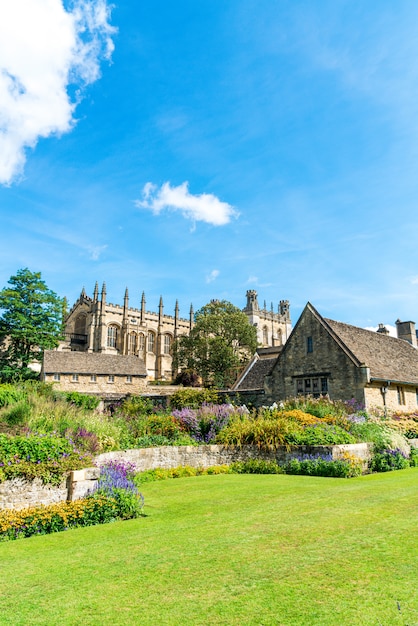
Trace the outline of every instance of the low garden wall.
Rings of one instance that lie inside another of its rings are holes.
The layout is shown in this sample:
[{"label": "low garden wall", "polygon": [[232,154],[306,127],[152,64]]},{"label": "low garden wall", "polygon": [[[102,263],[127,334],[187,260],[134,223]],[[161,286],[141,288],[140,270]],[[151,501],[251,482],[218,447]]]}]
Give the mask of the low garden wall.
[{"label": "low garden wall", "polygon": [[338,460],[346,451],[363,460],[365,470],[371,457],[372,443],[351,444],[322,446],[301,446],[288,450],[284,447],[274,451],[262,451],[254,446],[237,447],[217,445],[195,446],[168,446],[117,451],[100,454],[95,459],[97,467],[73,471],[59,486],[43,485],[40,479],[28,480],[21,478],[16,478],[0,483],[0,509],[18,509],[41,504],[46,505],[69,500],[76,500],[84,496],[95,487],[100,471],[100,466],[110,461],[123,461],[132,463],[138,472],[160,467],[168,469],[180,466],[207,467],[252,459],[260,459],[277,462],[283,464],[295,458],[300,459],[326,457]]}]

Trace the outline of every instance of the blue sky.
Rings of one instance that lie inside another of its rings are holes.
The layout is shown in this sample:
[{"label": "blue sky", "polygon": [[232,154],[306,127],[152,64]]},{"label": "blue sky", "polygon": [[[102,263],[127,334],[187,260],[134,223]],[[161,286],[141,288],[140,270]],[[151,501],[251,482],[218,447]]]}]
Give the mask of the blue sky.
[{"label": "blue sky", "polygon": [[247,289],[257,289],[261,304],[289,300],[294,323],[308,300],[326,317],[365,327],[400,320],[418,320],[418,3],[411,1],[368,3],[352,0],[126,0],[109,5],[104,1],[16,0],[0,5],[0,210],[1,214],[0,287],[21,267],[41,272],[48,286],[73,304],[84,285],[90,295],[96,282],[106,281],[109,302],[122,303],[125,286],[129,288],[131,306],[140,306],[141,291],[145,291],[148,310],[157,310],[160,294],[170,315],[178,298],[181,316],[187,317],[191,301],[196,309],[213,298],[226,299],[243,308]]}]

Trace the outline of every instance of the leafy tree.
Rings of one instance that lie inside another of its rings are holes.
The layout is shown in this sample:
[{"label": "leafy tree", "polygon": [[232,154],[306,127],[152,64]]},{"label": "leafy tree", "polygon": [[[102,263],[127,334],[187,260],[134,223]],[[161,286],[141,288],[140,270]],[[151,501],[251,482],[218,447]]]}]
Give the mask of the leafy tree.
[{"label": "leafy tree", "polygon": [[243,312],[228,301],[221,301],[213,300],[195,313],[195,324],[188,336],[181,336],[174,344],[174,365],[182,371],[195,371],[201,378],[204,386],[214,386],[218,388],[227,388],[235,381],[238,372],[251,357],[256,350],[257,344],[256,329],[251,325]]},{"label": "leafy tree", "polygon": [[62,332],[62,323],[63,303],[62,299],[49,289],[41,278],[41,272],[32,272],[27,268],[18,270],[17,275],[11,277],[7,283],[11,286],[3,288],[0,294],[0,310],[2,314],[0,318],[0,377],[4,380],[33,377],[33,373],[29,368],[29,364],[35,361],[42,361],[44,350],[56,347]]}]

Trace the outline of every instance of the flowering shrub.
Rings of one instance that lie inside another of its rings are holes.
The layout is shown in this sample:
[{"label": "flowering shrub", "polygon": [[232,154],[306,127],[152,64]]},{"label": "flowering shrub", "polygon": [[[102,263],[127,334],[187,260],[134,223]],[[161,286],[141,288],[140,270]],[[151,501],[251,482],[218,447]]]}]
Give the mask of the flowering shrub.
[{"label": "flowering shrub", "polygon": [[369,465],[371,471],[380,472],[384,472],[408,468],[410,463],[408,458],[402,450],[398,449],[388,449],[383,451],[374,453]]},{"label": "flowering shrub", "polygon": [[133,479],[135,474],[135,466],[131,463],[120,461],[111,461],[100,467],[100,474],[98,482],[93,494],[99,494],[115,500],[117,504],[119,517],[123,519],[129,519],[137,517],[143,514],[144,499],[143,495],[139,492]]},{"label": "flowering shrub", "polygon": [[20,510],[6,510],[0,511],[0,541],[12,540],[36,535],[40,535],[62,531],[81,526],[87,526],[109,522],[118,519],[119,515],[118,505],[115,499],[102,495],[89,497],[72,502],[64,502],[47,506],[32,507]]},{"label": "flowering shrub", "polygon": [[219,405],[213,404],[204,404],[197,409],[185,408],[179,410],[173,409],[172,414],[180,423],[183,429],[198,443],[209,443],[215,440],[217,434],[228,424],[232,417],[237,417],[248,414],[246,407],[235,407],[229,404],[223,404]]}]

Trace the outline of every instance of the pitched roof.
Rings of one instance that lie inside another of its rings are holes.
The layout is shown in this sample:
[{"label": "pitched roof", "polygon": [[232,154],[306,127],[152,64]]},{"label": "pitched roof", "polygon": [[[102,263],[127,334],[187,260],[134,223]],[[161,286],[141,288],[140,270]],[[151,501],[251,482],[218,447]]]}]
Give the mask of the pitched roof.
[{"label": "pitched roof", "polygon": [[322,319],[340,343],[347,349],[354,361],[359,366],[363,364],[370,368],[370,377],[375,379],[418,384],[418,350],[404,340],[332,320],[324,318]]},{"label": "pitched roof", "polygon": [[80,374],[127,375],[132,375],[144,377],[147,375],[145,365],[143,360],[133,355],[114,355],[98,353],[92,353],[72,351],[62,351],[46,350],[44,353],[43,370],[45,374],[59,373],[64,374],[71,374],[76,373]]},{"label": "pitched roof", "polygon": [[263,389],[264,385],[264,378],[270,374],[277,360],[277,351],[273,358],[260,358],[256,355],[244,371],[243,373],[233,387],[234,390],[248,390]]}]

